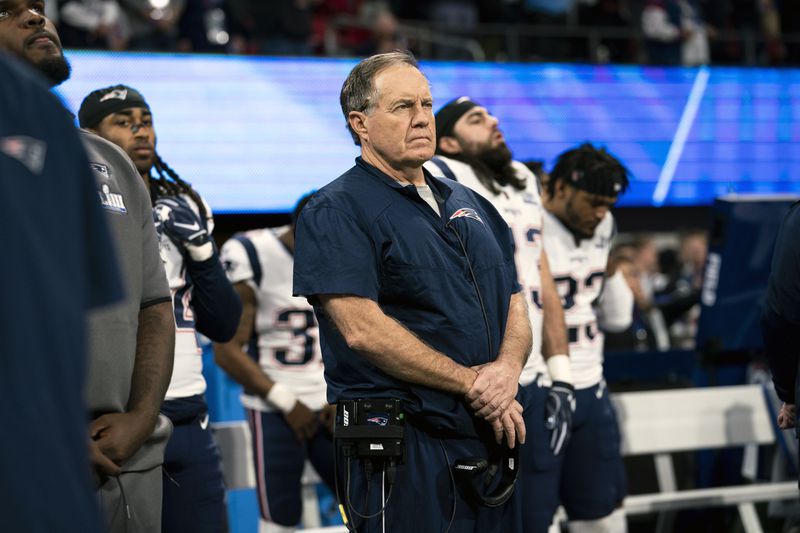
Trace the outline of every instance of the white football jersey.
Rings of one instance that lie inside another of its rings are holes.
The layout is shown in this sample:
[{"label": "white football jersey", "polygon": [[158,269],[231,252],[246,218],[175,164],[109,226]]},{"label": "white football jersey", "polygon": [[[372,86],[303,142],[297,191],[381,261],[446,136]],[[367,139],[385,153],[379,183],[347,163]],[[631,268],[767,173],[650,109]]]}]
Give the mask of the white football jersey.
[{"label": "white football jersey", "polygon": [[[249,231],[229,239],[222,247],[221,258],[231,283],[245,282],[254,290],[257,302],[255,330],[247,351],[259,364],[264,373],[272,380],[290,387],[300,400],[312,410],[320,410],[326,403],[326,385],[320,347],[318,326],[312,307],[305,298],[292,296],[293,278],[293,256],[278,237],[287,227],[275,229],[261,229]],[[243,394],[242,402],[245,407],[261,411],[275,411],[274,407],[259,396]]]},{"label": "white football jersey", "polygon": [[[170,400],[188,397],[204,393],[206,389],[206,383],[202,373],[202,351],[198,342],[194,315],[191,305],[193,285],[187,274],[186,266],[179,246],[172,241],[166,234],[160,234],[159,239],[160,254],[164,265],[168,282],[172,296],[176,327],[176,336],[173,371],[165,399]],[[207,203],[203,200],[206,211],[206,222],[209,233],[213,232],[214,224],[211,210]],[[199,207],[187,194],[181,196],[199,216]]]},{"label": "white football jersey", "polygon": [[604,336],[598,327],[598,302],[603,290],[609,253],[616,230],[613,216],[609,212],[598,226],[593,237],[577,241],[573,233],[555,216],[545,210],[544,219],[544,244],[553,278],[562,301],[568,334],[573,383],[576,389],[588,388],[600,382],[602,378],[603,348]]},{"label": "white football jersey", "polygon": [[[520,378],[520,383],[526,385],[533,381],[538,373],[546,373],[546,368],[541,352],[543,315],[539,296],[541,289],[540,260],[542,248],[543,207],[537,178],[526,166],[514,160],[513,165],[517,175],[525,180],[526,186],[524,190],[519,190],[510,185],[499,187],[501,193],[495,194],[481,183],[471,166],[462,162],[442,156],[437,156],[450,170],[457,180],[489,200],[503,217],[512,230],[515,246],[515,260],[518,278],[527,302],[533,337],[533,349]],[[425,166],[435,177],[447,177],[435,161],[425,162]]]}]

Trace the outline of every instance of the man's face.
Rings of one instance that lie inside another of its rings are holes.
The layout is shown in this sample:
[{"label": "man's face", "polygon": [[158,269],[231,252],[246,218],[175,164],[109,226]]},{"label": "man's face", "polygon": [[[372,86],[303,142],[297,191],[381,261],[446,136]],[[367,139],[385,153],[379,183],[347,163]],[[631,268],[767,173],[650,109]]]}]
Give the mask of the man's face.
[{"label": "man's face", "polygon": [[43,73],[55,86],[69,78],[70,70],[69,65],[64,57],[62,47],[55,27],[44,15],[44,1],[22,0],[0,0],[0,49],[7,50]]},{"label": "man's face", "polygon": [[106,116],[94,129],[100,136],[112,142],[122,148],[131,158],[140,174],[144,175],[149,172],[155,161],[156,137],[151,112],[144,108],[129,108]]},{"label": "man's face", "polygon": [[618,201],[616,196],[611,197],[593,194],[559,181],[557,185],[553,202],[557,216],[574,232],[584,238],[590,238],[594,236],[594,232],[609,210]]},{"label": "man's face", "polygon": [[490,150],[506,145],[504,137],[498,126],[499,121],[483,107],[478,106],[471,109],[457,121],[453,129],[453,137],[457,140],[462,153],[468,156],[476,157]]},{"label": "man's face", "polygon": [[367,139],[361,141],[393,168],[417,168],[434,156],[435,125],[432,108],[432,98],[427,80],[418,69],[407,65],[399,65],[385,69],[376,76],[375,83],[378,100],[373,110],[365,116],[364,123],[367,130]]},{"label": "man's face", "polygon": [[703,235],[691,235],[684,238],[681,244],[681,259],[691,265],[693,269],[701,271],[705,265],[708,246],[706,237]]}]

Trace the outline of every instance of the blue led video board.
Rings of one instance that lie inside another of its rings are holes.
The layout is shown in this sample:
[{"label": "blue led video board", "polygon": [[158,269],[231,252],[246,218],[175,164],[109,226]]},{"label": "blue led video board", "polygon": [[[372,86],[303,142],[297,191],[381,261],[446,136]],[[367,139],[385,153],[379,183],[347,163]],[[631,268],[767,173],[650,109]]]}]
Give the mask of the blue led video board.
[{"label": "blue led video board", "polygon": [[[422,67],[431,82],[435,110],[452,98],[467,95],[487,106],[498,118],[516,159],[544,159],[549,169],[560,152],[586,140],[606,146],[629,166],[634,176],[633,186],[619,205],[705,205],[724,193],[800,193],[800,69],[732,68],[671,69],[629,66],[423,62]],[[351,59],[299,59],[157,54],[128,54],[67,51],[75,74],[58,90],[74,112],[88,91],[121,82],[141,90],[153,108],[159,139],[158,150],[166,161],[205,196],[216,212],[275,212],[288,210],[300,195],[325,184],[350,167],[358,152],[346,130],[337,98],[343,81],[356,61]]]}]

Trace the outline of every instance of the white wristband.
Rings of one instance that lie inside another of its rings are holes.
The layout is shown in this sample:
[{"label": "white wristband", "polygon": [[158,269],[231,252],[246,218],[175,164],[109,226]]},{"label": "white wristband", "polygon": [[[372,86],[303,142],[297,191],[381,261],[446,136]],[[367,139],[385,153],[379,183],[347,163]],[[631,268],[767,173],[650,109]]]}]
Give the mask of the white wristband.
[{"label": "white wristband", "polygon": [[562,354],[554,355],[546,359],[549,374],[552,381],[560,381],[572,384],[571,365],[569,356]]},{"label": "white wristband", "polygon": [[286,386],[280,383],[274,383],[266,396],[266,400],[281,411],[282,413],[287,414],[293,409],[297,402],[297,399],[294,393]]},{"label": "white wristband", "polygon": [[201,262],[205,261],[209,259],[213,256],[214,252],[213,244],[210,241],[200,246],[188,245],[187,244],[186,248],[191,257],[193,261],[197,262]]}]

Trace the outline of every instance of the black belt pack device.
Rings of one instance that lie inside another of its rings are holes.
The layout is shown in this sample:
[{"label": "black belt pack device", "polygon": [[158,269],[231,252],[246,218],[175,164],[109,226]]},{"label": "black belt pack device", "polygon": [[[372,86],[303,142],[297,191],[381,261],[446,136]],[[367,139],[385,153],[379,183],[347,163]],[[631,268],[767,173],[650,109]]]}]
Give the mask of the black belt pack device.
[{"label": "black belt pack device", "polygon": [[403,444],[405,417],[402,408],[402,401],[397,399],[358,399],[340,401],[337,406],[336,424],[334,432],[334,437],[342,447],[345,456],[360,459],[394,459],[393,464],[403,464],[404,448]]}]

